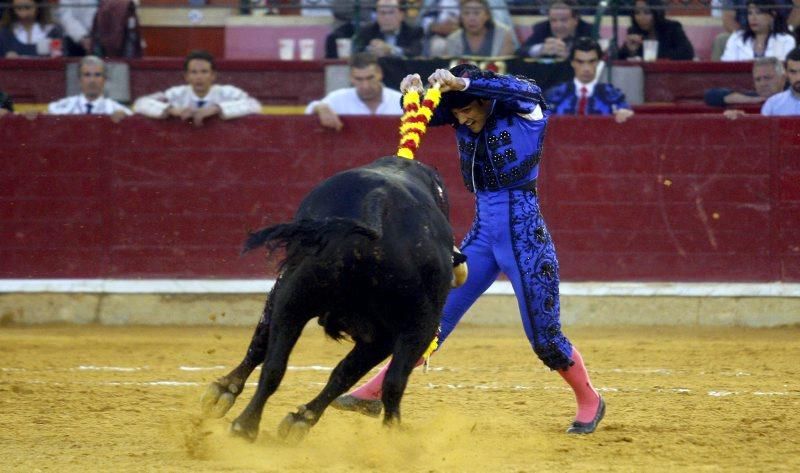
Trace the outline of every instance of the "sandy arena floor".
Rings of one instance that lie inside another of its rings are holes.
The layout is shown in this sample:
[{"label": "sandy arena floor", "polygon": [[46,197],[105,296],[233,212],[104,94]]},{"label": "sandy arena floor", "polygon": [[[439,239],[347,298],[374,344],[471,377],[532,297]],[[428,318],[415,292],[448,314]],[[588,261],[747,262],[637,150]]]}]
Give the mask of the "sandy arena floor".
[{"label": "sandy arena floor", "polygon": [[275,428],[286,413],[316,395],[336,362],[351,346],[325,339],[320,330],[310,326],[295,351],[281,389],[267,404],[259,438],[253,445],[229,436],[226,429],[254,392],[251,384],[225,419],[200,420],[199,398],[206,384],[239,362],[249,340],[250,328],[198,327],[0,326],[0,457],[3,471],[220,471],[311,472],[404,471],[408,472],[681,471],[800,471],[800,366],[800,329],[665,328],[567,329],[567,333],[581,350],[596,384],[608,401],[607,416],[596,434],[580,437],[563,434],[573,415],[573,397],[559,377],[545,369],[531,353],[520,329],[461,326],[434,360],[432,372],[413,374],[403,405],[403,430],[387,431],[378,420],[330,409],[301,446],[285,446],[275,438]]}]

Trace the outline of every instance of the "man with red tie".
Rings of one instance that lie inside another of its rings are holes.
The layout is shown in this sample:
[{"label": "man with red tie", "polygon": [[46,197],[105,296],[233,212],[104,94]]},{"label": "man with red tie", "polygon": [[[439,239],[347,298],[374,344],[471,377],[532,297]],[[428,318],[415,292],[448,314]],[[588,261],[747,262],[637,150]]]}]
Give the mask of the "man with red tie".
[{"label": "man with red tie", "polygon": [[581,37],[576,40],[569,56],[570,63],[574,71],[574,77],[573,81],[557,84],[545,92],[545,99],[555,114],[560,115],[613,115],[617,123],[623,123],[634,114],[621,91],[610,84],[597,82],[597,71],[601,56],[601,49],[597,42],[587,37]]}]

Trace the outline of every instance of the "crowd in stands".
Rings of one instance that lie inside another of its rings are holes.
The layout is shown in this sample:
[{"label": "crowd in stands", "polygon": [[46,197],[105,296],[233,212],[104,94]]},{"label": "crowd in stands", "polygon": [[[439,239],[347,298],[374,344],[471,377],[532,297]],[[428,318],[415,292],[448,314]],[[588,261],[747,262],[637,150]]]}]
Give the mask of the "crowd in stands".
[{"label": "crowd in stands", "polygon": [[[686,61],[695,59],[695,50],[681,23],[667,17],[664,0],[631,0],[621,3],[631,23],[619,44],[609,44],[610,38],[598,41],[598,27],[581,15],[592,9],[573,0],[530,1],[482,0],[375,0],[356,19],[348,1],[331,0],[331,8],[337,21],[326,41],[325,57],[336,58],[341,51],[336,45],[336,39],[352,39],[350,80],[353,87],[339,90],[308,105],[306,113],[318,115],[321,125],[337,130],[343,127],[339,114],[401,114],[398,92],[384,86],[379,58],[457,57],[520,57],[554,62],[567,61],[574,71],[574,80],[555,85],[544,93],[555,114],[613,115],[620,124],[634,115],[621,90],[600,80],[599,65],[610,54],[621,60],[644,61],[646,44],[658,44],[654,54],[658,60]],[[49,9],[33,0],[14,0],[2,13],[0,25],[0,55],[6,58],[67,55],[84,57],[79,68],[81,94],[52,103],[47,112],[54,114],[109,114],[117,120],[134,112],[103,95],[107,69],[99,57],[136,57],[142,55],[136,7],[132,0],[105,0],[96,8],[86,8],[77,0],[60,0],[54,11],[57,22],[52,21]],[[764,103],[763,114],[783,114],[800,110],[800,90],[797,85],[800,8],[791,0],[724,0],[721,24],[727,30],[714,41],[721,61],[753,61],[754,90],[710,89],[706,95],[706,104],[721,107]],[[206,52],[193,52],[185,59],[185,84],[137,99],[133,111],[154,119],[176,117],[200,125],[212,115],[227,119],[260,112],[260,104],[242,90],[230,85],[216,85],[214,58]],[[511,23],[511,9],[533,6],[547,18],[534,24],[528,37],[519,39]],[[12,99],[2,94],[2,110],[13,110]],[[734,118],[742,114],[732,112],[725,115]]]}]

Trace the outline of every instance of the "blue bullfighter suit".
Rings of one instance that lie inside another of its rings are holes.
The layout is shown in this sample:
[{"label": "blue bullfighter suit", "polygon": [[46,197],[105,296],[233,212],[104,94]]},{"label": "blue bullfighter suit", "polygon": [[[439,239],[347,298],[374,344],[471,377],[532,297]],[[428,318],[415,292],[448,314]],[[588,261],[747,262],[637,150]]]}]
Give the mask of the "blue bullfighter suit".
[{"label": "blue bullfighter suit", "polygon": [[[508,277],[516,295],[525,332],[536,355],[551,369],[564,369],[571,365],[572,346],[561,330],[559,296],[559,268],[553,242],[540,212],[536,184],[547,122],[550,114],[539,87],[528,79],[483,72],[472,66],[466,66],[459,72],[460,65],[453,74],[469,80],[466,91],[445,93],[430,122],[431,126],[450,124],[455,128],[464,184],[476,195],[476,213],[471,229],[462,242],[461,250],[468,258],[469,275],[464,285],[451,291],[443,312],[440,340],[447,338],[466,311],[495,280],[501,271]],[[490,100],[489,114],[484,128],[476,134],[455,119],[451,109],[464,107],[474,99]]]}]

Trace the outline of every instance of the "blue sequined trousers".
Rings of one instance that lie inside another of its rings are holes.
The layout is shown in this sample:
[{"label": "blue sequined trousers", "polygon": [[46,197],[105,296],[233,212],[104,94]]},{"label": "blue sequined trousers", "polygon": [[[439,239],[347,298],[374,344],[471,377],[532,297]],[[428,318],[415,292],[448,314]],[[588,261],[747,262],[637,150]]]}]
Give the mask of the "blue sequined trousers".
[{"label": "blue sequined trousers", "polygon": [[571,365],[572,346],[561,330],[560,318],[558,265],[554,245],[540,212],[536,192],[528,190],[502,190],[498,191],[478,191],[476,195],[476,215],[471,229],[462,244],[461,251],[466,255],[469,272],[466,284],[451,291],[444,308],[441,324],[440,343],[446,339],[469,308],[477,299],[495,280],[501,271],[508,277],[516,295],[525,332],[536,355],[551,369],[564,369]]}]

